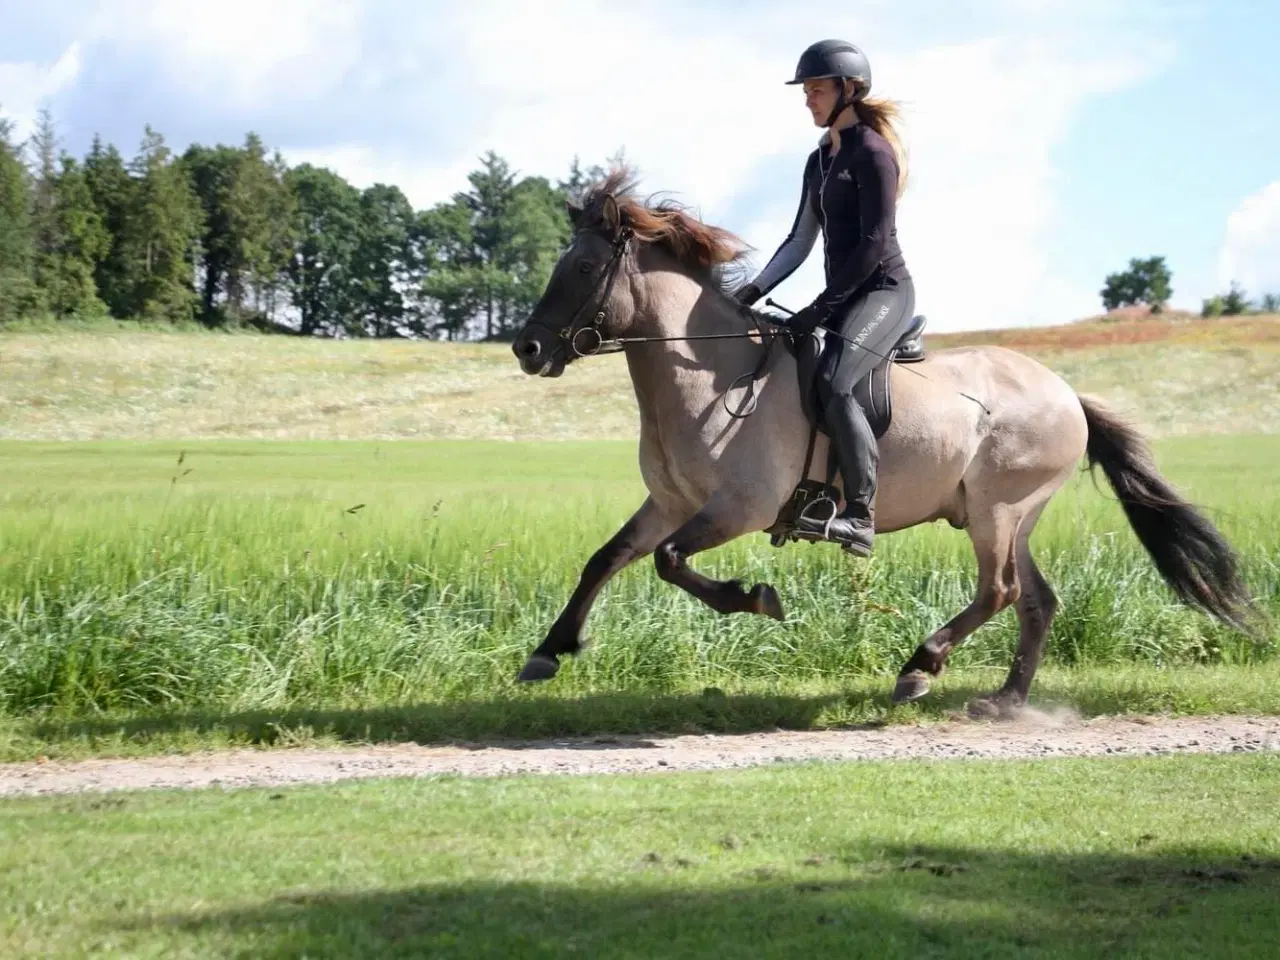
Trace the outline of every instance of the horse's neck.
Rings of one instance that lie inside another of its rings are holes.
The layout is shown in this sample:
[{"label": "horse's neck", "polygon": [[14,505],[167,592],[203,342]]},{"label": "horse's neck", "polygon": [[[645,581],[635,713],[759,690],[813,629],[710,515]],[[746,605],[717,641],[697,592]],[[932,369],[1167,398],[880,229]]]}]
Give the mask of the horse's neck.
[{"label": "horse's neck", "polygon": [[[718,292],[707,290],[691,278],[666,275],[638,307],[629,335],[637,337],[666,337],[672,340],[634,344],[627,348],[627,362],[642,414],[665,422],[700,417],[732,380],[751,371],[759,359],[760,340],[744,336],[754,331],[750,321]],[[681,339],[712,335],[724,339]]]}]

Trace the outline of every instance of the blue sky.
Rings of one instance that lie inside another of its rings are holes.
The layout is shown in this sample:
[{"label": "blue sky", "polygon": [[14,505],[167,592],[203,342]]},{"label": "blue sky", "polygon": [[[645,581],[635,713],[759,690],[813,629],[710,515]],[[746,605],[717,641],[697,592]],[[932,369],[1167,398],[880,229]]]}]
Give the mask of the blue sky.
[{"label": "blue sky", "polygon": [[[1134,256],[1165,254],[1174,272],[1174,305],[1192,308],[1235,278],[1251,293],[1280,290],[1280,71],[1273,68],[1280,6],[1270,0],[1174,0],[987,0],[963,12],[952,0],[746,2],[733,14],[728,3],[472,0],[464,5],[364,0],[222,0],[217,4],[162,0],[0,0],[0,109],[26,130],[38,106],[50,105],[66,148],[81,155],[96,131],[131,154],[149,122],[179,151],[189,142],[239,142],[250,128],[291,159],[328,164],[360,186],[380,180],[399,184],[419,207],[461,190],[480,153],[492,147],[523,172],[561,176],[575,153],[594,162],[622,147],[641,172],[643,189],[671,194],[751,242],[761,267],[790,225],[805,155],[818,137],[795,88],[784,86],[800,50],[812,40],[835,35],[865,45],[878,91],[904,100],[912,179],[899,214],[900,239],[916,280],[919,308],[938,331],[1058,322],[1097,312],[1102,278]],[[775,295],[798,307],[821,289],[821,257],[818,251]]]}]

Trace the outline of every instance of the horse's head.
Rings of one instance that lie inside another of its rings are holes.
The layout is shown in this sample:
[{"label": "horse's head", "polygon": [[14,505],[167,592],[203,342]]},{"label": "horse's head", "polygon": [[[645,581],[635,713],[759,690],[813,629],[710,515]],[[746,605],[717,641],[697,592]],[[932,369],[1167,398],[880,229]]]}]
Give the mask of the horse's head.
[{"label": "horse's head", "polygon": [[513,343],[513,350],[525,374],[556,377],[577,357],[595,353],[608,337],[618,336],[634,309],[628,283],[618,282],[627,262],[628,243],[634,233],[614,193],[602,191],[592,196],[586,204],[570,201],[567,207],[574,230],[572,242],[557,261],[545,289]]},{"label": "horse's head", "polygon": [[[725,295],[724,280],[717,272],[721,267],[737,264],[743,252],[741,241],[726,230],[700,222],[674,203],[648,206],[631,195],[630,171],[624,166],[612,172],[603,182],[587,191],[584,200],[567,205],[574,231],[572,243],[556,263],[545,290],[513,342],[513,350],[525,374],[558,377],[575,358],[596,353],[612,339],[633,334],[636,324],[645,319],[628,274],[657,270],[654,275],[669,278],[682,274],[699,286]],[[645,294],[646,302],[673,302],[670,287],[659,294],[651,290]],[[683,325],[672,310],[670,316],[645,321],[652,325]]]}]

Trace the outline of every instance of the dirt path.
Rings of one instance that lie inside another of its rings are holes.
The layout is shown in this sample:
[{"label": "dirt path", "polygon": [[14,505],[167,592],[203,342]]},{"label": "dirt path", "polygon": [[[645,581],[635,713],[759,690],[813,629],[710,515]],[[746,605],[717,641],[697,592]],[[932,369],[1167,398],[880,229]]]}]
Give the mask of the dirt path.
[{"label": "dirt path", "polygon": [[242,750],[144,758],[0,764],[0,796],[35,795],[124,789],[265,786],[331,782],[355,778],[439,775],[576,774],[663,772],[733,768],[773,763],[815,760],[1017,758],[1280,750],[1280,717],[1159,718],[1153,717],[1100,718],[1086,721],[1037,714],[1014,723],[951,722],[880,729],[665,737],[600,737],[583,739],[434,746],[405,745],[319,749]]}]

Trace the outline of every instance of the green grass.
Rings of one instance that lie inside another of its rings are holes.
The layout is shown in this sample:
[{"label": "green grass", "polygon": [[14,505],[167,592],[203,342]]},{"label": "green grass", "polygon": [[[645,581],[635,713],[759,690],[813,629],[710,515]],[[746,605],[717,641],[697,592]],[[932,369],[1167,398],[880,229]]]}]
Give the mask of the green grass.
[{"label": "green grass", "polygon": [[1280,838],[1275,829],[1280,768],[1271,757],[1219,757],[801,765],[716,773],[576,778],[432,779],[284,789],[120,794],[6,801],[0,807],[0,896],[6,905],[0,950],[7,957],[129,956],[748,957],[844,956],[911,957],[1271,957],[1280,923]]},{"label": "green grass", "polygon": [[[741,698],[765,697],[764,718],[815,714],[810,706],[781,708],[769,698],[837,698],[817,713],[863,722],[884,719],[886,681],[924,637],[969,601],[975,578],[967,536],[940,524],[882,538],[871,561],[853,562],[832,548],[796,544],[777,551],[760,534],[698,557],[696,565],[714,576],[772,581],[781,591],[789,622],[720,617],[657,578],[647,560],[623,572],[602,597],[587,628],[593,646],[545,689],[513,689],[512,676],[564,603],[584,561],[642,499],[631,443],[515,444],[498,442],[228,443],[0,443],[4,550],[0,550],[0,703],[11,756],[47,751],[60,736],[75,750],[205,736],[211,717],[229,718],[230,737],[272,742],[264,726],[325,731],[307,711],[401,711],[377,722],[432,736],[561,732],[591,724],[623,726],[664,713],[652,698],[696,698],[709,686]],[[1046,662],[1078,701],[1086,693],[1070,677],[1139,668],[1138,697],[1109,697],[1113,704],[1191,703],[1174,692],[1206,664],[1227,670],[1201,689],[1206,710],[1219,701],[1272,712],[1275,696],[1249,679],[1253,666],[1276,662],[1277,636],[1254,643],[1173,602],[1113,501],[1083,477],[1050,506],[1032,543],[1062,602]],[[1266,482],[1280,462],[1280,437],[1164,440],[1157,449],[1166,473],[1206,507],[1242,551],[1247,578],[1268,612],[1280,613],[1280,492]],[[1012,611],[995,619],[952,656],[958,690],[999,679],[1017,639]],[[160,715],[159,736],[120,733],[132,720]],[[700,708],[667,710],[666,726],[696,724]],[[64,724],[88,718],[94,736]]]},{"label": "green grass", "polygon": [[[240,333],[168,332],[128,324],[82,328],[38,327],[0,333],[0,439],[96,440],[469,438],[474,439],[631,439],[637,432],[636,404],[623,356],[603,356],[575,365],[566,376],[555,381],[531,379],[521,374],[507,345],[388,341],[338,341]],[[1262,316],[1208,321],[1178,319],[1077,323],[1055,327],[926,335],[931,350],[957,343],[1001,343],[1031,354],[1065,376],[1078,391],[1100,393],[1159,435],[1276,433],[1280,416],[1280,316]]]},{"label": "green grass", "polygon": [[[420,698],[342,706],[305,704],[241,710],[226,708],[40,712],[0,719],[0,761],[41,759],[73,760],[99,756],[138,756],[239,747],[328,747],[375,744],[522,741],[530,738],[591,737],[624,734],[731,734],[778,730],[865,729],[892,723],[934,723],[963,716],[969,698],[995,688],[1004,678],[1004,668],[968,668],[948,672],[928,699],[903,708],[890,705],[891,677],[858,676],[804,682],[793,680],[735,682],[699,689],[691,682],[680,692],[575,692],[572,688],[502,689],[484,697]],[[1247,666],[1154,667],[1135,663],[1104,667],[1043,667],[1037,676],[1033,699],[1036,709],[1088,717],[1123,714],[1164,715],[1280,714],[1280,662]]]}]

